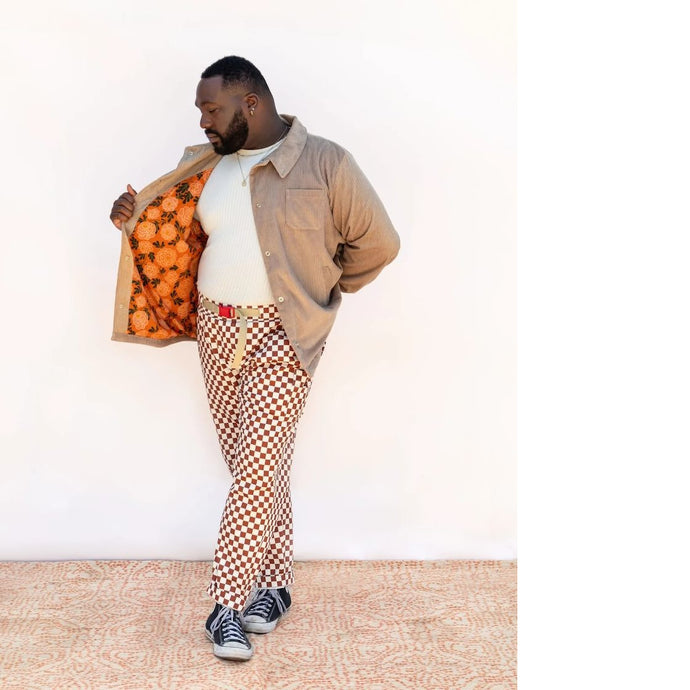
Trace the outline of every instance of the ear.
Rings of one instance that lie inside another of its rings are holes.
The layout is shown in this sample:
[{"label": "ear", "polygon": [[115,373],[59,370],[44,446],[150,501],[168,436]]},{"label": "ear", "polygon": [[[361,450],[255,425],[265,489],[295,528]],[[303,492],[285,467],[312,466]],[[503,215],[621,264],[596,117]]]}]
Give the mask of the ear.
[{"label": "ear", "polygon": [[255,92],[250,92],[244,96],[244,101],[246,106],[249,111],[250,115],[254,115],[254,113],[259,103],[259,97]]}]

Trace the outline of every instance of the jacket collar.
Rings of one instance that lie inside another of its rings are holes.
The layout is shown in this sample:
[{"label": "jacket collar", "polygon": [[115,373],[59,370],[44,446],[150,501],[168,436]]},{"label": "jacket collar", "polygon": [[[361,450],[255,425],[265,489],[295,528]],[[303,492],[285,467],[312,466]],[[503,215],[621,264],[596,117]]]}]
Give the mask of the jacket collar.
[{"label": "jacket collar", "polygon": [[[262,164],[271,162],[281,178],[285,178],[297,161],[306,145],[307,131],[295,115],[280,114],[290,125],[290,129],[282,144],[265,159]],[[214,166],[222,157],[215,153],[212,144],[208,143],[185,147],[184,160],[198,164],[199,160],[206,160]]]},{"label": "jacket collar", "polygon": [[307,136],[307,130],[298,119],[296,116],[281,114],[280,116],[290,124],[290,129],[283,143],[273,152],[268,156],[267,161],[271,161],[281,178],[285,178],[297,161],[301,154],[306,144]]}]

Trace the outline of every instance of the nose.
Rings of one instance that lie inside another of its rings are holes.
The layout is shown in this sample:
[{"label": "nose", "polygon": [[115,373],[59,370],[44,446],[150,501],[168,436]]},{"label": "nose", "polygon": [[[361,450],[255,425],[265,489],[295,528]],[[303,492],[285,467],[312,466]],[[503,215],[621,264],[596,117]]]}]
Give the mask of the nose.
[{"label": "nose", "polygon": [[200,126],[202,129],[206,129],[210,128],[211,124],[211,120],[207,114],[202,114],[201,118],[200,119]]}]

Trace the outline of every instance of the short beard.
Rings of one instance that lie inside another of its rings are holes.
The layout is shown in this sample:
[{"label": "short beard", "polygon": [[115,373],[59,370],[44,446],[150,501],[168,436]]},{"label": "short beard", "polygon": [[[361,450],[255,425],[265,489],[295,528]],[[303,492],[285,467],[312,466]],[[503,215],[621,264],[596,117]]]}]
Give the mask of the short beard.
[{"label": "short beard", "polygon": [[213,130],[205,130],[206,134],[214,134],[219,137],[220,143],[212,143],[215,153],[222,155],[226,155],[234,153],[242,148],[246,142],[249,133],[247,120],[240,107],[234,115],[225,132],[222,134]]}]

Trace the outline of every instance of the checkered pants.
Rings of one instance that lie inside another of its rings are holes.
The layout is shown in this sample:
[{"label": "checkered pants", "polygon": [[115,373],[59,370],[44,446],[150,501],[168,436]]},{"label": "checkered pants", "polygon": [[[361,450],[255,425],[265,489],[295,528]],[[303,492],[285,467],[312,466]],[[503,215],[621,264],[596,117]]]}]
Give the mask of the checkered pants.
[{"label": "checkered pants", "polygon": [[200,295],[197,324],[197,343],[210,408],[224,459],[230,469],[233,479],[222,515],[210,582],[206,591],[218,603],[242,611],[257,588],[277,588],[293,584],[293,527],[289,477],[297,422],[301,416],[311,384],[311,379],[300,363],[285,334],[275,305],[259,306],[260,316],[248,318],[244,355],[238,369],[231,369],[240,332],[240,319],[217,315],[202,306]]}]

